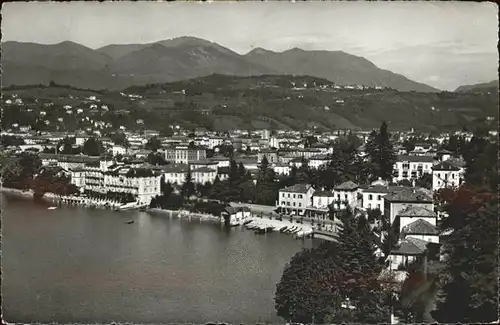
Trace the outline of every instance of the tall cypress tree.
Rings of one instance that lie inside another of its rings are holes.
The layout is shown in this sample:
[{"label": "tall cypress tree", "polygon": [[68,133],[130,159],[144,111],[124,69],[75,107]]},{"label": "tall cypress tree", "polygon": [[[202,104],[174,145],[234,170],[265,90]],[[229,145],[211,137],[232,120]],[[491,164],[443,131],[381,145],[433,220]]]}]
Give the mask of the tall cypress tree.
[{"label": "tall cypress tree", "polygon": [[182,197],[185,198],[190,198],[195,192],[195,188],[192,179],[191,170],[189,169],[186,175],[184,183],[182,184],[181,193]]},{"label": "tall cypress tree", "polygon": [[275,175],[274,170],[270,168],[269,163],[266,157],[264,156],[260,164],[259,169],[255,191],[254,199],[256,203],[260,204],[269,205],[274,205],[277,198],[277,191],[275,179]]},{"label": "tall cypress tree", "polygon": [[392,180],[392,175],[396,158],[392,144],[390,139],[390,135],[388,131],[386,122],[384,121],[381,126],[379,132],[373,131],[370,135],[366,147],[367,152],[370,158],[372,173],[373,178],[381,177],[383,179],[388,181]]}]

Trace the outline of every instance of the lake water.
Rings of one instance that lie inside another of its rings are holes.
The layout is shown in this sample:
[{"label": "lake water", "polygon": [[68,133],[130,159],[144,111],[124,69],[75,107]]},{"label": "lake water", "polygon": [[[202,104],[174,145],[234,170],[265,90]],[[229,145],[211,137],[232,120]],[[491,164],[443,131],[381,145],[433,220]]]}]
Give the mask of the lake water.
[{"label": "lake water", "polygon": [[[48,210],[46,206],[36,205],[27,200],[2,196],[2,220],[3,314],[5,320],[12,322],[105,323],[116,322],[152,323],[221,321],[235,323],[266,322],[285,322],[274,313],[274,292],[285,265],[296,252],[312,245],[311,240],[295,240],[291,236],[277,233],[257,236],[251,231],[238,228],[224,229],[219,223],[182,220],[170,218],[165,214],[152,214],[136,211],[121,212],[67,208]],[[124,224],[131,219],[136,221],[132,224]]]}]

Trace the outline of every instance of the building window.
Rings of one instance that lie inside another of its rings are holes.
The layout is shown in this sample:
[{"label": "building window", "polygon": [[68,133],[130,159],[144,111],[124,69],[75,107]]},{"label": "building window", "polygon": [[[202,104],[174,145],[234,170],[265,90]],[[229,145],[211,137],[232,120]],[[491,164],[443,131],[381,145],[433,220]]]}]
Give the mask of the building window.
[{"label": "building window", "polygon": [[408,163],[403,163],[402,166],[403,169],[409,169],[410,168],[410,164]]},{"label": "building window", "polygon": [[381,210],[380,209],[380,204],[377,204],[377,209]]},{"label": "building window", "polygon": [[293,204],[294,208],[296,205],[296,203],[294,201]]},{"label": "building window", "polygon": [[348,201],[348,195],[346,194],[344,196],[346,201],[347,199]]},{"label": "building window", "polygon": [[372,194],[369,194],[368,197],[369,200],[372,200],[373,198]]},{"label": "building window", "polygon": [[288,192],[288,198],[290,198],[290,194]]},{"label": "building window", "polygon": [[372,203],[368,204],[368,209],[371,209],[371,204]]},{"label": "building window", "polygon": [[294,200],[296,197],[296,195],[294,193],[293,196]]},{"label": "building window", "polygon": [[379,201],[382,200],[382,196],[380,195],[378,195],[378,199]]},{"label": "building window", "polygon": [[301,203],[298,203],[298,207],[301,207],[302,206]]},{"label": "building window", "polygon": [[402,176],[404,178],[408,178],[408,172],[407,171],[403,171]]},{"label": "building window", "polygon": [[301,199],[303,198],[302,194],[298,194],[298,198]]}]

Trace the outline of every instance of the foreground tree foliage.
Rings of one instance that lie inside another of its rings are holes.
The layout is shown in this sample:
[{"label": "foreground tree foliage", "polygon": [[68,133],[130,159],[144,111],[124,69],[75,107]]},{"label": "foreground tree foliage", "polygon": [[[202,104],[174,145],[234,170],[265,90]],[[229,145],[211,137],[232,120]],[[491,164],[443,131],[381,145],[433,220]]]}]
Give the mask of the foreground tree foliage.
[{"label": "foreground tree foliage", "polygon": [[390,314],[388,306],[388,295],[381,282],[377,279],[382,267],[375,255],[375,238],[369,227],[368,222],[362,217],[355,217],[351,210],[340,214],[342,225],[337,242],[324,242],[319,247],[297,253],[285,269],[281,280],[277,286],[275,302],[278,315],[289,321],[307,323],[353,322],[370,323],[387,323],[390,319]]},{"label": "foreground tree foliage", "polygon": [[443,248],[444,260],[443,270],[440,274],[438,286],[437,307],[431,314],[438,322],[457,323],[473,323],[491,322],[498,319],[498,235],[499,231],[498,214],[498,143],[489,141],[477,133],[470,142],[460,145],[460,149],[463,153],[466,163],[465,184],[457,190],[444,189],[440,191],[439,198],[446,216],[442,221],[441,229],[453,231],[444,242]]},{"label": "foreground tree foliage", "polygon": [[455,323],[473,323],[492,322],[498,318],[498,302],[497,298],[498,288],[498,252],[497,248],[499,227],[498,220],[498,201],[496,195],[487,193],[480,194],[466,188],[462,188],[456,192],[443,193],[449,203],[446,209],[450,215],[443,222],[443,226],[453,230],[443,248],[445,258],[443,271],[440,275],[437,309],[431,314],[438,322]]}]

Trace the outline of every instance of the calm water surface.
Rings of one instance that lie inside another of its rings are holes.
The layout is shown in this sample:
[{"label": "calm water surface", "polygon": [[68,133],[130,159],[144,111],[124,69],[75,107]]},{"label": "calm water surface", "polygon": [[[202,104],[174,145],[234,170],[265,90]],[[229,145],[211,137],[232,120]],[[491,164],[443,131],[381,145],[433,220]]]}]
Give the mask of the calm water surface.
[{"label": "calm water surface", "polygon": [[[62,208],[51,210],[27,200],[8,198],[3,195],[2,226],[3,308],[4,318],[11,322],[95,322],[128,321],[138,323],[194,322],[220,321],[231,322],[283,322],[275,313],[273,297],[284,266],[297,251],[312,245],[312,241],[298,241],[289,236],[277,233],[261,235],[240,228],[224,229],[217,223],[170,219],[166,214],[151,214],[137,211],[123,212]],[[135,223],[128,225],[123,222],[134,218]]]}]

